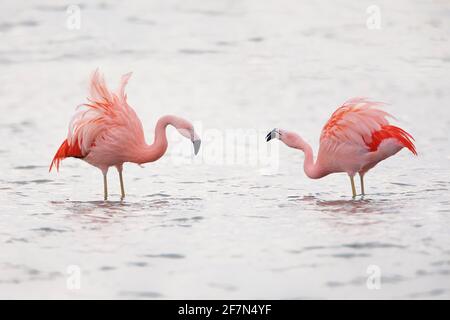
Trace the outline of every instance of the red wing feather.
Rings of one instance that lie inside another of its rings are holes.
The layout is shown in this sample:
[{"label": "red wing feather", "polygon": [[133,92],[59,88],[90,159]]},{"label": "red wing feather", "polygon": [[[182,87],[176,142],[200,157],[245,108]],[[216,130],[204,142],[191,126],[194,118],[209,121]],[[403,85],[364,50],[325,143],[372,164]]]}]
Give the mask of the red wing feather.
[{"label": "red wing feather", "polygon": [[413,144],[414,139],[409,133],[398,127],[391,125],[386,125],[379,130],[373,133],[371,142],[366,144],[369,148],[371,152],[376,151],[383,140],[387,139],[394,138],[400,142],[403,146],[407,148],[415,155],[417,155],[416,149],[414,143]]},{"label": "red wing feather", "polygon": [[82,158],[83,156],[77,140],[73,145],[69,145],[67,138],[61,145],[55,155],[50,166],[49,171],[51,171],[52,167],[55,166],[57,170],[58,172],[60,163],[64,158],[71,157]]}]

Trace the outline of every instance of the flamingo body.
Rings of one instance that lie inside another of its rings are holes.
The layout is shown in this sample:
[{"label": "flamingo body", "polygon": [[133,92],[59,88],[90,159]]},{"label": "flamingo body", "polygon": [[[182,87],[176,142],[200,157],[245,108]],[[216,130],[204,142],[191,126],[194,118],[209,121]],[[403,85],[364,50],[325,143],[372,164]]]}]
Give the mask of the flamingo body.
[{"label": "flamingo body", "polygon": [[57,151],[51,163],[49,171],[55,166],[59,171],[60,163],[63,159],[70,157],[79,158],[100,169],[104,175],[105,191],[105,201],[107,197],[106,176],[109,167],[115,166],[119,172],[123,199],[124,195],[122,173],[123,163],[130,162],[139,164],[156,161],[166,153],[168,145],[165,129],[168,125],[172,125],[184,136],[192,140],[196,155],[200,146],[200,140],[196,134],[191,123],[184,119],[171,115],[162,116],[158,121],[155,130],[155,140],[152,145],[148,145],[145,140],[142,124],[134,110],[128,105],[125,87],[132,73],[123,75],[117,92],[111,92],[107,87],[103,78],[96,69],[91,79],[88,102],[79,106],[76,112],[70,121],[68,135]]},{"label": "flamingo body", "polygon": [[353,177],[357,172],[361,177],[361,181],[363,185],[363,175],[381,161],[395,154],[406,147],[415,155],[417,155],[412,136],[401,128],[389,124],[387,118],[392,116],[379,108],[381,103],[369,101],[363,98],[353,98],[346,102],[334,112],[323,128],[320,138],[320,145],[316,161],[314,164],[312,148],[297,134],[286,130],[274,129],[267,135],[267,141],[277,138],[289,146],[304,151],[305,155],[304,170],[307,176],[314,179],[320,178],[332,173],[345,172],[351,177],[353,195],[355,195]]}]

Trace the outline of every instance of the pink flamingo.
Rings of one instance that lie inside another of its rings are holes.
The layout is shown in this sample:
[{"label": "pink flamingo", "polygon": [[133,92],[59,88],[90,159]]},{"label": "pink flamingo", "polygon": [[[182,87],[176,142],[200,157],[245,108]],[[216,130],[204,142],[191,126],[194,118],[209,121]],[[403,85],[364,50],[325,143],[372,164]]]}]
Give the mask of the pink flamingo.
[{"label": "pink flamingo", "polygon": [[312,179],[318,179],[332,173],[346,172],[350,178],[353,197],[357,195],[353,176],[358,173],[360,177],[361,187],[361,194],[364,195],[364,175],[379,162],[397,153],[404,147],[408,148],[413,154],[417,155],[412,136],[401,128],[389,124],[386,117],[391,115],[377,108],[383,103],[369,101],[364,98],[354,98],[347,101],[334,112],[323,128],[320,138],[320,145],[317,159],[315,163],[312,148],[297,133],[279,129],[273,129],[266,137],[267,142],[276,137],[290,147],[303,151],[305,155],[304,170],[307,176]]},{"label": "pink flamingo", "polygon": [[78,107],[86,107],[77,111],[71,120],[67,138],[61,145],[56,153],[50,166],[49,171],[55,166],[58,171],[61,160],[70,157],[79,158],[100,169],[103,173],[104,197],[106,201],[108,196],[107,185],[107,174],[109,167],[114,166],[118,169],[121,191],[121,199],[123,200],[125,196],[124,184],[122,175],[123,163],[128,162],[139,164],[156,161],[163,156],[167,149],[168,143],[166,135],[166,127],[171,124],[185,137],[192,141],[194,148],[194,154],[198,153],[201,142],[190,122],[177,116],[167,115],[160,118],[156,125],[154,142],[150,146],[146,143],[141,122],[133,109],[128,105],[125,87],[132,73],[122,76],[121,83],[116,93],[109,91],[102,76],[96,70],[91,78],[89,102]]}]

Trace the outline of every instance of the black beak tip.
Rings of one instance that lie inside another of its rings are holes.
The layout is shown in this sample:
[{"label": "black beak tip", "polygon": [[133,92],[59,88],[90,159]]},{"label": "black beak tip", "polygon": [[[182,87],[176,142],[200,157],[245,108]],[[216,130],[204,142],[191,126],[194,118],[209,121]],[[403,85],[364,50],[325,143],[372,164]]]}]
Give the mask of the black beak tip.
[{"label": "black beak tip", "polygon": [[194,154],[197,155],[199,151],[201,144],[201,140],[194,140],[193,142],[194,150]]},{"label": "black beak tip", "polygon": [[273,130],[269,132],[266,136],[266,141],[268,142],[276,137],[276,129],[273,129]]}]

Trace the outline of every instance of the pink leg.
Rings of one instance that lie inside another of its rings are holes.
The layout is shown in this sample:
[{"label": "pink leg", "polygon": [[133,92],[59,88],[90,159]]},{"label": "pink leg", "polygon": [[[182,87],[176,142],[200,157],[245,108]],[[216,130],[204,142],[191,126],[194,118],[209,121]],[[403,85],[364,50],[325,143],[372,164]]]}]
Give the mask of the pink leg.
[{"label": "pink leg", "polygon": [[108,197],[107,184],[107,171],[105,171],[103,172],[103,176],[104,192],[104,201],[106,201]]},{"label": "pink leg", "polygon": [[356,190],[354,181],[354,177],[353,175],[349,175],[351,181],[352,195],[354,199],[356,196]]},{"label": "pink leg", "polygon": [[364,195],[365,195],[364,182],[364,173],[359,173],[360,178],[361,190],[361,194]]},{"label": "pink leg", "polygon": [[123,169],[123,165],[120,165],[116,166],[117,169],[118,170],[120,182],[121,194],[121,200],[124,200],[125,197],[125,193],[123,179],[122,173]]}]

